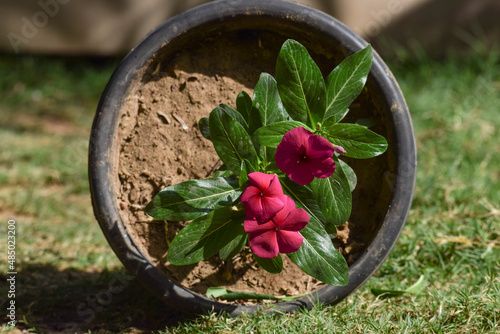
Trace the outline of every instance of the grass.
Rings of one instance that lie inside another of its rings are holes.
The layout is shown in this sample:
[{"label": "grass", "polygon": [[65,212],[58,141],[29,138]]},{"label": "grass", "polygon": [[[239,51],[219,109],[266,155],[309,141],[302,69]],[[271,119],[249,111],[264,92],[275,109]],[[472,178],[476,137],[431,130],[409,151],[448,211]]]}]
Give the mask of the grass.
[{"label": "grass", "polygon": [[[319,306],[313,310],[283,315],[255,314],[234,319],[221,315],[209,314],[195,318],[186,318],[160,303],[132,277],[126,274],[105,240],[93,216],[87,180],[87,150],[90,127],[99,97],[117,61],[113,60],[66,59],[43,57],[0,57],[0,146],[0,215],[5,223],[10,216],[17,221],[17,328],[2,327],[2,331],[60,332],[69,327],[83,332],[234,333],[320,333],[492,333],[500,331],[500,240],[499,231],[500,209],[500,133],[500,54],[490,53],[463,59],[448,58],[439,61],[425,58],[389,63],[405,94],[413,119],[418,145],[419,165],[414,203],[403,234],[385,264],[363,287],[336,306]],[[416,282],[423,273],[427,281],[420,293],[385,299],[372,295],[370,288],[404,290]],[[0,287],[0,308],[7,306],[5,277]],[[8,271],[6,261],[1,261],[0,268],[2,274]]]}]

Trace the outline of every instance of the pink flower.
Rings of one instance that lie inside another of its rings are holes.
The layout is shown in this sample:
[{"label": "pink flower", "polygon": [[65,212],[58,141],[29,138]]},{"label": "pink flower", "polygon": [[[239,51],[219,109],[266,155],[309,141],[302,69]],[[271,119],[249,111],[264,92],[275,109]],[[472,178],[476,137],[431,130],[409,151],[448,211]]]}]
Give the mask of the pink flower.
[{"label": "pink flower", "polygon": [[243,192],[240,201],[244,203],[246,214],[247,216],[255,218],[259,221],[267,221],[272,218],[272,217],[285,206],[283,195],[284,196],[280,182],[277,176],[273,174],[267,174],[259,172],[254,172],[247,175],[250,181],[250,183]]},{"label": "pink flower", "polygon": [[333,159],[335,148],[328,140],[323,137],[316,135],[302,127],[298,127],[291,130],[286,133],[277,148],[275,157],[278,168],[287,174],[290,179],[301,185],[305,185],[311,183],[315,177],[322,178],[326,178],[332,175],[335,170],[335,163]]},{"label": "pink flower", "polygon": [[298,232],[308,224],[309,220],[309,215],[305,210],[295,207],[295,202],[289,197],[284,194],[285,206],[271,219],[261,224],[253,218],[247,216],[244,222],[244,229],[249,235],[249,241],[252,252],[262,258],[274,258],[280,253],[291,253],[297,251],[302,244],[303,238]]}]

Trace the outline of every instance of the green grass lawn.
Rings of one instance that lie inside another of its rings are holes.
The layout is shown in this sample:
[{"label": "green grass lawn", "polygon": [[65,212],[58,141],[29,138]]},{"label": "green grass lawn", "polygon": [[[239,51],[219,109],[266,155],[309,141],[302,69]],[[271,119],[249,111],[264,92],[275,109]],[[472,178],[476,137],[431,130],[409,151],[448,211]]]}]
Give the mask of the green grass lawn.
[{"label": "green grass lawn", "polygon": [[[23,56],[19,57],[0,56],[0,215],[4,232],[9,218],[15,219],[17,228],[16,261],[17,278],[16,297],[18,324],[16,329],[3,325],[3,331],[61,332],[68,327],[90,332],[241,333],[492,333],[500,331],[500,223],[500,116],[500,56],[496,52],[460,60],[451,58],[439,61],[422,58],[417,61],[389,62],[407,99],[413,119],[417,139],[419,166],[414,202],[404,231],[394,250],[382,267],[363,287],[336,306],[324,306],[290,315],[257,314],[236,319],[212,314],[196,318],[186,318],[164,306],[124,270],[104,238],[93,216],[87,178],[87,150],[91,123],[101,93],[118,60],[67,59]],[[370,289],[406,289],[417,281],[424,274],[426,282],[419,293],[384,299],[375,297]],[[6,247],[2,246],[0,309],[7,308]],[[7,321],[2,312],[2,323]]]}]

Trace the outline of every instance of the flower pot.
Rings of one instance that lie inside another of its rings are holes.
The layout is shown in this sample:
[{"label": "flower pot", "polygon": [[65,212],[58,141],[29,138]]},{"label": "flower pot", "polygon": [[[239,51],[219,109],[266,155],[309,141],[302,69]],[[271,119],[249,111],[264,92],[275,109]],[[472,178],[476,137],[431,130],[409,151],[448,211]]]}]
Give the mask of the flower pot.
[{"label": "flower pot", "polygon": [[[402,94],[391,72],[376,53],[365,89],[352,105],[346,121],[353,122],[359,119],[371,119],[372,130],[384,136],[389,144],[388,152],[378,157],[361,161],[348,161],[358,176],[358,183],[353,195],[353,209],[348,224],[340,228],[336,242],[349,262],[349,284],[341,287],[324,285],[306,296],[293,301],[259,305],[239,305],[214,301],[203,296],[197,288],[187,288],[179,283],[198,267],[175,268],[165,263],[166,241],[180,227],[174,222],[154,222],[142,212],[142,208],[162,187],[191,178],[205,178],[217,165],[217,158],[209,142],[203,139],[196,126],[198,119],[222,102],[232,104],[240,89],[250,93],[262,70],[273,74],[277,54],[283,42],[291,37],[306,46],[324,74],[328,74],[341,60],[364,47],[366,43],[341,23],[326,14],[299,4],[280,1],[233,0],[211,2],[174,17],[155,29],[130,52],[112,76],[102,96],[92,128],[89,158],[89,177],[95,215],[109,243],[126,268],[157,296],[173,307],[193,314],[208,310],[225,311],[233,316],[253,312],[262,307],[288,312],[319,303],[333,304],[338,302],[360,287],[381,265],[395,244],[403,227],[410,207],[416,176],[416,150],[411,120]],[[212,261],[206,261],[219,269],[192,280],[213,282],[215,277],[222,276],[228,278],[229,272]],[[244,277],[256,268],[233,267],[232,276]],[[293,281],[308,280],[289,267],[285,274]],[[289,293],[293,290],[285,287],[273,294]],[[272,278],[263,277],[265,284],[273,285]],[[196,287],[203,286],[200,282],[190,282]]]}]

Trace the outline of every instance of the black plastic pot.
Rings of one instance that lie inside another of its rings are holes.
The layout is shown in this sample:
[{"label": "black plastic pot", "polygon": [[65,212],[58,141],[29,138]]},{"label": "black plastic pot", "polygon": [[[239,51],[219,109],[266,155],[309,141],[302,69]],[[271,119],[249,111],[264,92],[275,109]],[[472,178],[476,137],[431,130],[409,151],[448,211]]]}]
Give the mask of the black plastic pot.
[{"label": "black plastic pot", "polygon": [[[299,4],[272,0],[231,0],[212,2],[198,7],[170,19],[151,32],[128,54],[111,78],[103,94],[95,117],[90,140],[89,169],[92,200],[96,217],[109,243],[126,268],[157,296],[173,307],[191,313],[198,313],[208,310],[225,311],[234,316],[255,311],[261,306],[242,306],[223,304],[209,299],[174,283],[147,258],[128,235],[121,217],[114,187],[117,165],[117,127],[120,117],[121,108],[127,95],[143,79],[152,59],[167,59],[173,53],[210,37],[233,32],[270,32],[286,38],[293,38],[323,57],[323,67],[333,68],[340,60],[364,47],[367,43],[337,20],[323,13]],[[416,169],[416,151],[413,130],[408,110],[400,89],[390,71],[379,56],[375,52],[373,65],[366,88],[359,99],[366,108],[353,114],[354,119],[368,113],[380,123],[375,130],[388,138],[389,151],[380,157],[359,162],[353,161],[353,167],[358,175],[358,186],[353,195],[353,208],[352,221],[362,221],[370,233],[369,243],[349,268],[350,276],[348,285],[343,287],[325,286],[305,297],[289,302],[273,304],[273,309],[288,312],[304,307],[310,308],[317,302],[329,304],[337,303],[361,286],[381,265],[397,241],[405,222],[411,203],[415,183]]]}]

